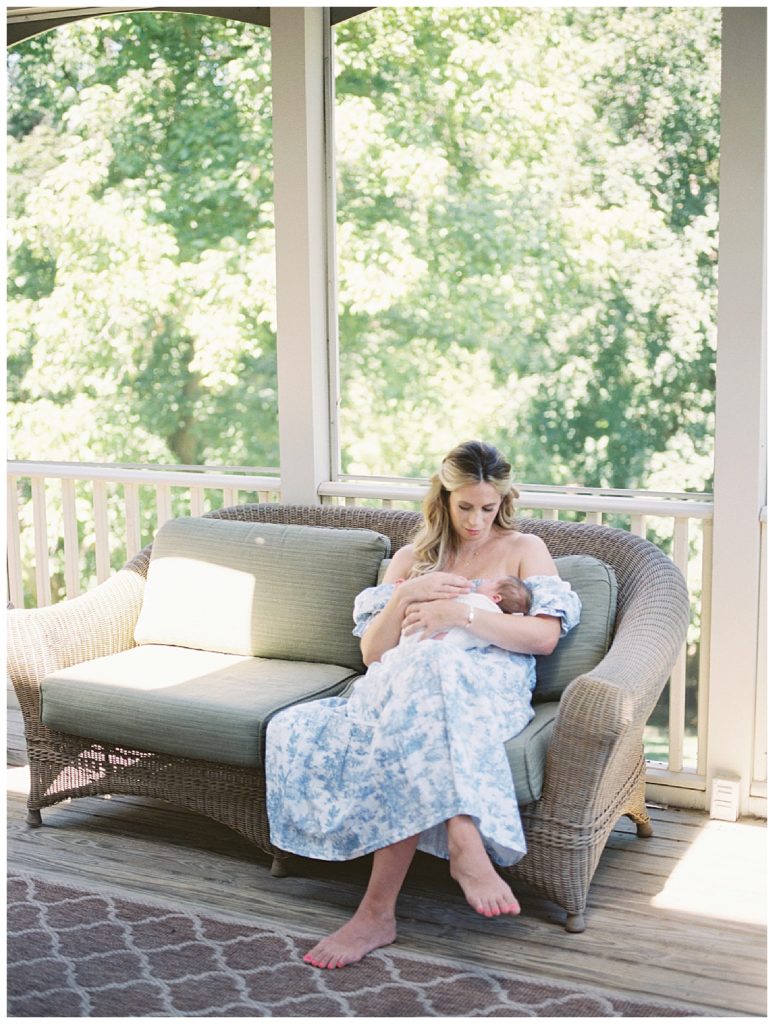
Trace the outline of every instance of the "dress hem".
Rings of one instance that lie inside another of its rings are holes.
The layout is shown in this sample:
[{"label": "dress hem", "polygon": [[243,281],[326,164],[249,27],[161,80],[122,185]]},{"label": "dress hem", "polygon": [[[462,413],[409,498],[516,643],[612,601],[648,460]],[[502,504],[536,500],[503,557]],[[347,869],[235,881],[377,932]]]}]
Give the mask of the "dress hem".
[{"label": "dress hem", "polygon": [[[270,842],[282,851],[310,859],[334,862],[348,862],[368,855],[416,835],[420,836],[418,847],[419,851],[449,861],[448,853],[442,853],[421,848],[422,835],[434,829],[439,825],[453,817],[460,815],[467,815],[479,823],[481,818],[471,810],[459,809],[423,827],[408,826],[408,830],[402,828],[401,833],[392,838],[382,838],[372,844],[367,844],[356,852],[343,855],[331,851],[323,853],[318,849],[315,853],[307,850],[295,849],[279,840],[270,832]],[[502,867],[511,867],[520,861],[526,854],[526,846],[521,850],[498,842],[497,845],[515,854],[515,858],[507,863],[495,862]],[[482,834],[482,839],[490,859],[494,859],[487,845],[492,841]]]}]

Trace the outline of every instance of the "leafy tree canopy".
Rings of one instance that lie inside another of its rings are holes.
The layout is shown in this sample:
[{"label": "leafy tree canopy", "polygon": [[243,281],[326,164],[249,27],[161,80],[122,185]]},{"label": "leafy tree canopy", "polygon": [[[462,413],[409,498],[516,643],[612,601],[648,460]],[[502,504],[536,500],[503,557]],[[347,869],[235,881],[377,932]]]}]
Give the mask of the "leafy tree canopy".
[{"label": "leafy tree canopy", "polygon": [[[269,41],[267,31],[204,16],[140,14],[90,19],[27,41],[9,54],[10,303],[9,381],[14,455],[54,458],[183,463],[277,464],[275,321]],[[52,413],[32,428],[29,421],[46,408]]]},{"label": "leafy tree canopy", "polygon": [[720,11],[705,8],[381,9],[337,28],[341,333],[346,465],[353,472],[404,472],[406,453],[412,467],[428,474],[448,447],[464,435],[488,436],[510,453],[522,480],[622,487],[704,488],[712,481]]},{"label": "leafy tree canopy", "polygon": [[[704,489],[711,482],[719,118],[719,9],[695,8],[379,8],[336,27],[342,468],[355,473],[425,474],[451,445],[470,435],[486,436],[512,455],[519,477],[532,482]],[[9,381],[12,452],[16,457],[268,465],[278,463],[269,30],[213,18],[146,12],[85,20],[19,44],[9,54]]]}]

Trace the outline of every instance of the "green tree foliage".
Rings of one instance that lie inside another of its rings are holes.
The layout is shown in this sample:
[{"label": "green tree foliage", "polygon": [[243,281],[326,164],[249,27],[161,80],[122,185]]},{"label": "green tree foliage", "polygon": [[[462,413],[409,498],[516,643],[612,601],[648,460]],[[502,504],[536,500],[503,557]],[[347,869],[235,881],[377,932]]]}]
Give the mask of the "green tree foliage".
[{"label": "green tree foliage", "polygon": [[471,433],[491,438],[512,454],[521,480],[621,487],[703,488],[711,482],[719,112],[719,11],[703,8],[381,9],[337,28],[340,302],[345,467],[352,472],[430,472],[448,446]]},{"label": "green tree foliage", "polygon": [[[349,472],[427,474],[449,446],[474,433],[492,439],[512,455],[520,478],[532,482],[703,489],[711,480],[717,204],[719,10],[704,8],[379,8],[336,27],[337,136],[343,468]],[[81,21],[13,48],[9,60],[9,390],[13,455],[32,458],[277,465],[269,31],[215,18],[145,12]]]},{"label": "green tree foliage", "polygon": [[24,457],[185,463],[277,464],[276,364],[269,40],[267,30],[212,18],[166,14],[101,17],[48,33],[16,47],[9,56],[9,380],[13,454]]}]

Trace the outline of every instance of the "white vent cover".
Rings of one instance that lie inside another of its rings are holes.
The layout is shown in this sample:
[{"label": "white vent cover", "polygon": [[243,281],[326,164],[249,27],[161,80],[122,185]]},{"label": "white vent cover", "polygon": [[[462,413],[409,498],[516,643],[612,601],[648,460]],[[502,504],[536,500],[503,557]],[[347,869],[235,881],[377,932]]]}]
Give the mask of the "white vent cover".
[{"label": "white vent cover", "polygon": [[732,779],[717,777],[712,780],[710,818],[728,821],[736,821],[739,816],[740,792],[740,781]]}]

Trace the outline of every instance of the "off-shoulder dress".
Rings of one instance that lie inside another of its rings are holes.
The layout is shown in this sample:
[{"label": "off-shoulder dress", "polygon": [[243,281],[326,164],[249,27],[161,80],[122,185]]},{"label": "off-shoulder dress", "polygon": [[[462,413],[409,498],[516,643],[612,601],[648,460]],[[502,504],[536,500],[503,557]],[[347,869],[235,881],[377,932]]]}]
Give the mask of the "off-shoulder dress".
[{"label": "off-shoulder dress", "polygon": [[[535,657],[495,647],[463,649],[432,638],[390,649],[357,680],[347,697],[332,697],[293,706],[277,714],[268,725],[266,757],[267,802],[272,844],[283,850],[319,860],[351,860],[421,832],[418,849],[448,859],[445,821],[456,815],[470,815],[477,824],[487,851],[497,865],[512,865],[525,855],[526,846],[504,741],[522,732],[534,715],[531,698],[535,683]],[[533,597],[530,614],[558,617],[563,636],[580,621],[580,599],[559,576],[535,576],[525,579]],[[395,584],[382,584],[359,593],[354,606],[355,635],[361,637],[374,617],[385,607]]]}]

